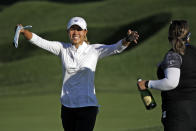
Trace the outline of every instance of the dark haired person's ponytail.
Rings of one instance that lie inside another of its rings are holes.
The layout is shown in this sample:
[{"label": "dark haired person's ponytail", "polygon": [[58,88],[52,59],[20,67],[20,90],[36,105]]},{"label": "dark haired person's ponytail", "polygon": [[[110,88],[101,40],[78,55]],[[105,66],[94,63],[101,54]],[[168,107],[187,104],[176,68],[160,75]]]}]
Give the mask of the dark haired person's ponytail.
[{"label": "dark haired person's ponytail", "polygon": [[182,55],[184,55],[185,51],[185,47],[186,49],[185,44],[185,40],[184,42],[181,38],[177,38],[174,43],[173,46],[173,50],[178,53]]},{"label": "dark haired person's ponytail", "polygon": [[175,20],[171,22],[169,29],[169,34],[168,39],[171,44],[172,44],[173,50],[177,53],[181,54],[182,55],[186,54],[185,53],[186,46],[185,45],[189,40],[190,35],[189,28],[187,21],[183,20]]}]

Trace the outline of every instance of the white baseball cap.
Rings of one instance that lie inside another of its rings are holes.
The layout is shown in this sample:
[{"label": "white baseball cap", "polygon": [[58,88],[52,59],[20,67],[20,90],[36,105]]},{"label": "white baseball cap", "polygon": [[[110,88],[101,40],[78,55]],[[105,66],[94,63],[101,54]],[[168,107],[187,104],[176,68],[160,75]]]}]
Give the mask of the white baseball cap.
[{"label": "white baseball cap", "polygon": [[74,17],[70,19],[67,25],[67,29],[69,29],[72,25],[76,25],[80,26],[83,30],[87,30],[87,24],[85,20],[81,17]]}]

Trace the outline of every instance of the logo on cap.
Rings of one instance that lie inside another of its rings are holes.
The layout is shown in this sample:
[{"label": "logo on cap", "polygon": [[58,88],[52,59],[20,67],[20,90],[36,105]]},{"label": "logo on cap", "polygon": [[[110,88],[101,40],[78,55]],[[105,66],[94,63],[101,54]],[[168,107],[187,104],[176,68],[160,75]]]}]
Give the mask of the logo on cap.
[{"label": "logo on cap", "polygon": [[78,20],[74,20],[74,22],[78,22]]}]

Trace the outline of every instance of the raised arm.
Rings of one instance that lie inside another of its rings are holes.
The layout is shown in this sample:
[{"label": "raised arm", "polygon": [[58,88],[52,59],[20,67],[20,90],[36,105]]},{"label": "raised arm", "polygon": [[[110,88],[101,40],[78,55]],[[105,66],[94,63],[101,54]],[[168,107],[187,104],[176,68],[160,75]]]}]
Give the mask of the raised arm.
[{"label": "raised arm", "polygon": [[61,51],[61,49],[63,45],[63,43],[55,41],[49,41],[44,39],[33,33],[28,30],[24,29],[22,29],[20,33],[24,35],[23,36],[33,44],[52,53],[59,56]]},{"label": "raised arm", "polygon": [[136,44],[139,37],[138,33],[135,31],[128,30],[127,35],[124,39],[121,40],[114,44],[110,45],[101,45],[97,48],[99,51],[99,58],[104,58],[102,57],[109,56],[115,54],[120,53],[125,49],[132,43],[135,42]]}]

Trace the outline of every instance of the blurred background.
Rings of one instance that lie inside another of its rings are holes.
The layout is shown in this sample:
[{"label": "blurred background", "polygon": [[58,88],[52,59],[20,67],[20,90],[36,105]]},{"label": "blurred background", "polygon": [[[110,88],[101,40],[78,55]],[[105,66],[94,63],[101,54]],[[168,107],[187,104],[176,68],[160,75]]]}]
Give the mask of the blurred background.
[{"label": "blurred background", "polygon": [[157,79],[156,75],[157,65],[163,58],[170,46],[167,39],[168,27],[171,20],[176,19],[183,19],[188,20],[192,34],[191,39],[192,44],[196,44],[196,21],[194,13],[196,10],[196,0],[112,0],[19,0],[1,0],[0,3],[0,131],[63,131],[61,124],[60,113],[60,96],[62,80],[61,63],[59,58],[47,52],[32,45],[21,36],[19,42],[19,46],[16,50],[12,44],[14,36],[14,29],[17,24],[32,25],[31,31],[49,40],[69,42],[66,30],[66,26],[69,19],[74,16],[80,16],[86,19],[88,26],[88,38],[91,43],[98,43],[111,44],[116,42],[125,36],[128,29],[137,30],[140,35],[139,45],[132,45],[121,54],[105,58],[98,63],[95,79],[96,94],[100,105],[101,105],[96,124],[95,131],[164,131],[160,121],[161,115],[161,100],[159,91],[152,91],[158,106],[154,109],[147,112],[141,100],[139,92],[136,85],[137,78],[148,79]]}]

